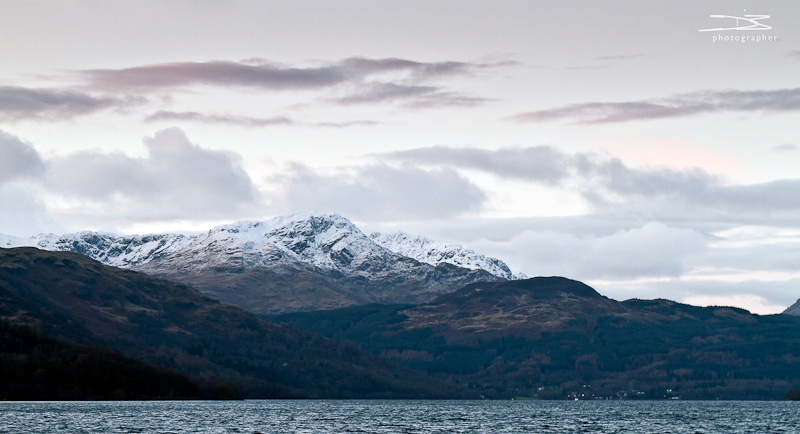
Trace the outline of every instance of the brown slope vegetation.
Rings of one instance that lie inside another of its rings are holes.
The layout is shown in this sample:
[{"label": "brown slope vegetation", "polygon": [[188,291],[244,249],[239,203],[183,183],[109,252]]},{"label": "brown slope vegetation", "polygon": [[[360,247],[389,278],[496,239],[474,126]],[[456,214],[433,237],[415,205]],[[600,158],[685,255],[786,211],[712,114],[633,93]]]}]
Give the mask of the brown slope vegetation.
[{"label": "brown slope vegetation", "polygon": [[517,281],[473,283],[453,293],[444,295],[427,304],[400,312],[409,318],[403,323],[406,329],[422,329],[429,328],[451,340],[460,340],[468,337],[479,338],[506,336],[518,336],[539,337],[541,333],[576,329],[585,330],[593,325],[600,316],[624,314],[628,311],[622,303],[603,296],[590,287],[578,281],[557,277],[539,277]]},{"label": "brown slope vegetation", "polygon": [[336,270],[327,270],[298,262],[282,262],[273,264],[244,267],[240,258],[234,255],[223,263],[208,266],[204,264],[186,266],[185,254],[181,253],[153,260],[132,269],[161,278],[190,285],[203,293],[221,301],[239,306],[249,312],[262,315],[289,312],[323,310],[374,303],[424,303],[476,281],[496,282],[503,279],[482,270],[471,270],[444,263],[436,266],[420,263],[412,258],[398,257],[401,267],[376,267],[369,276],[346,274]]},{"label": "brown slope vegetation", "polygon": [[35,327],[43,334],[87,345],[103,345],[139,359],[204,379],[221,379],[235,383],[246,397],[316,396],[321,397],[430,397],[459,396],[459,389],[431,381],[422,374],[388,363],[361,351],[353,344],[334,341],[263,321],[237,307],[218,303],[188,286],[162,280],[137,272],[106,266],[79,254],[68,252],[47,252],[32,248],[0,249],[0,318],[15,324],[27,324]]}]

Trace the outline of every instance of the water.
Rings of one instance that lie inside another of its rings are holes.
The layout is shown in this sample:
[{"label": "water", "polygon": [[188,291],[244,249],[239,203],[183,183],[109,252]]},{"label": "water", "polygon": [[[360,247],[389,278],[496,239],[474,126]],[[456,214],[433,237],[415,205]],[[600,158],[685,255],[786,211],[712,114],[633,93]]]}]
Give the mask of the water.
[{"label": "water", "polygon": [[248,433],[433,433],[659,433],[800,433],[800,402],[604,401],[251,401],[223,402],[183,401],[179,402],[0,402],[0,433]]}]

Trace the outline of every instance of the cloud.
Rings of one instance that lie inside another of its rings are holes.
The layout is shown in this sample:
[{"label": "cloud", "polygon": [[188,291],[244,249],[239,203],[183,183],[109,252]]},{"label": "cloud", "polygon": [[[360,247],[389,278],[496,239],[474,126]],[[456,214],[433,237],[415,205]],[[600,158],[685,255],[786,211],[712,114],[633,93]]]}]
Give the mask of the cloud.
[{"label": "cloud", "polygon": [[668,168],[630,168],[617,158],[603,158],[595,154],[585,153],[574,155],[571,162],[573,172],[584,180],[582,195],[593,203],[598,205],[616,201],[616,199],[654,197],[700,197],[721,183],[721,180],[698,168],[680,170]]},{"label": "cloud", "polygon": [[251,127],[260,127],[280,125],[290,125],[294,123],[291,119],[285,117],[257,118],[244,116],[240,116],[209,114],[203,114],[196,112],[183,112],[159,111],[145,118],[145,122],[170,121],[186,121],[216,124],[227,124]]},{"label": "cloud", "polygon": [[12,181],[22,179],[35,179],[42,178],[45,172],[45,165],[37,151],[29,144],[12,135],[0,130],[0,185]]},{"label": "cloud", "polygon": [[666,98],[623,102],[593,102],[574,104],[543,110],[527,112],[514,115],[509,119],[521,122],[544,122],[565,119],[571,119],[580,124],[597,124],[659,119],[679,117],[697,114],[734,111],[739,112],[756,111],[779,112],[796,111],[800,110],[800,88],[751,91],[730,90],[688,93]]},{"label": "cloud", "polygon": [[257,59],[249,59],[242,62],[220,61],[198,62],[181,62],[147,65],[121,69],[97,69],[80,71],[93,87],[106,90],[145,91],[183,87],[201,84],[227,87],[234,86],[272,90],[294,90],[327,88],[347,82],[359,82],[371,76],[393,72],[406,72],[411,80],[422,81],[448,75],[464,75],[477,68],[484,68],[492,65],[460,62],[417,62],[403,59],[391,58],[381,59],[349,58],[338,62],[323,63],[315,66],[295,67]]},{"label": "cloud", "polygon": [[375,157],[426,165],[438,165],[459,168],[481,170],[501,178],[531,181],[550,186],[561,185],[576,178],[582,178],[587,189],[584,194],[591,197],[596,195],[598,186],[604,192],[620,195],[654,195],[703,189],[717,182],[716,178],[699,169],[679,170],[665,168],[635,169],[626,166],[621,160],[592,153],[567,154],[551,146],[517,147],[490,150],[474,148],[452,148],[437,146],[373,155]]},{"label": "cloud", "polygon": [[328,87],[345,81],[347,78],[340,69],[330,66],[310,68],[297,68],[271,64],[255,64],[224,61],[210,61],[208,62],[179,62],[149,65],[120,69],[105,69],[85,70],[81,73],[89,80],[92,87],[106,90],[123,91],[153,91],[163,89],[184,87],[193,85],[238,86],[272,90],[295,89],[310,89]]},{"label": "cloud", "polygon": [[109,154],[85,151],[47,160],[48,176],[52,190],[66,197],[100,206],[115,218],[121,218],[120,213],[130,213],[130,218],[212,218],[236,215],[254,205],[256,200],[256,190],[247,174],[241,166],[241,159],[238,154],[204,149],[197,145],[190,143],[182,131],[174,128],[161,131],[144,141],[150,155],[145,158],[132,158],[120,153]]},{"label": "cloud", "polygon": [[330,99],[330,101],[342,105],[370,104],[386,102],[395,102],[400,101],[413,108],[426,108],[448,106],[476,106],[490,101],[489,99],[470,96],[456,92],[446,91],[438,86],[409,85],[392,83],[372,82],[360,86],[356,92],[345,96]]},{"label": "cloud", "polygon": [[493,67],[504,65],[497,63],[492,64],[486,63],[474,63],[450,61],[438,62],[420,62],[396,58],[372,59],[356,57],[346,59],[339,63],[341,68],[350,70],[356,74],[364,76],[374,74],[397,71],[406,71],[412,73],[414,79],[423,80],[438,77],[452,75],[467,75],[472,73],[475,69]]},{"label": "cloud", "polygon": [[597,57],[597,60],[604,61],[623,61],[632,60],[644,57],[644,54],[636,54],[632,55],[611,55],[601,56]]},{"label": "cloud", "polygon": [[37,233],[48,232],[61,232],[64,228],[56,223],[48,212],[47,207],[43,199],[43,192],[41,186],[28,183],[12,183],[4,184],[0,183],[0,208],[0,233],[15,236],[29,236]]},{"label": "cloud", "polygon": [[489,150],[473,148],[452,148],[440,146],[436,146],[382,154],[377,154],[377,158],[386,158],[394,160],[412,162],[419,164],[442,165],[461,168],[481,170],[505,178],[536,181],[548,185],[557,185],[569,176],[570,157],[552,147],[546,146],[507,148],[496,150]]},{"label": "cloud", "polygon": [[705,194],[700,194],[698,200],[731,212],[758,215],[766,213],[791,217],[800,215],[800,179],[795,180],[783,180],[751,185],[722,186],[711,189]]},{"label": "cloud", "polygon": [[488,255],[503,258],[513,269],[522,271],[531,276],[567,276],[578,279],[630,279],[644,277],[678,277],[686,271],[685,260],[691,255],[700,253],[706,248],[707,242],[705,235],[690,229],[670,227],[659,222],[650,222],[640,227],[630,228],[606,235],[582,236],[563,232],[526,230],[503,242],[480,240],[470,243],[468,247]]},{"label": "cloud", "polygon": [[613,212],[654,215],[664,218],[708,218],[741,219],[746,217],[771,219],[800,217],[800,180],[784,180],[751,185],[726,185],[724,180],[698,168],[678,169],[659,167],[632,168],[624,164],[621,160],[592,153],[567,154],[547,145],[524,148],[505,148],[494,150],[467,148],[428,147],[383,154],[373,154],[373,158],[413,163],[417,165],[480,170],[503,179],[528,181],[548,186],[557,186],[574,190],[599,210],[605,209]]},{"label": "cloud", "polygon": [[16,120],[21,119],[67,119],[77,116],[89,114],[111,108],[122,107],[141,102],[141,98],[132,98],[122,99],[108,96],[98,97],[68,89],[35,89],[7,86],[0,86],[0,118]]},{"label": "cloud", "polygon": [[786,143],[787,144],[783,144],[775,146],[771,148],[771,151],[776,152],[791,152],[800,150],[800,146],[792,144]]},{"label": "cloud", "polygon": [[400,85],[392,83],[369,83],[356,93],[343,97],[332,99],[332,101],[343,105],[347,105],[393,101],[400,99],[405,99],[423,96],[428,96],[437,92],[439,88],[432,86],[404,85]]},{"label": "cloud", "polygon": [[625,62],[640,58],[645,56],[642,54],[635,54],[633,55],[613,55],[599,56],[595,58],[595,62],[591,64],[574,65],[564,66],[530,65],[533,68],[543,70],[558,70],[573,71],[596,70],[609,68],[612,64],[620,62]]},{"label": "cloud", "polygon": [[331,174],[324,174],[306,166],[294,165],[285,173],[273,180],[283,186],[281,201],[283,207],[280,212],[303,210],[333,210],[354,220],[405,220],[433,218],[446,218],[479,210],[486,197],[480,189],[450,169],[424,170],[409,166],[393,167],[385,165],[372,165],[338,170]]},{"label": "cloud", "polygon": [[[259,59],[248,59],[241,62],[221,61],[197,62],[181,62],[147,65],[121,69],[100,69],[80,71],[80,75],[87,80],[91,88],[119,92],[153,92],[202,85],[229,88],[241,88],[267,91],[330,90],[338,96],[326,97],[326,101],[341,105],[367,104],[399,102],[411,108],[424,108],[448,106],[475,106],[491,100],[456,91],[430,83],[444,77],[473,75],[477,71],[509,65],[510,62],[483,63],[479,62],[421,62],[396,58],[373,59],[354,57],[334,62],[321,62],[308,66],[291,66]],[[229,123],[249,123],[250,119],[228,119]]]},{"label": "cloud", "polygon": [[355,126],[371,126],[379,124],[379,122],[370,120],[357,120],[341,122],[319,122],[307,124],[298,122],[290,118],[282,116],[278,116],[267,118],[259,118],[244,116],[225,115],[213,114],[205,114],[197,112],[184,112],[158,111],[144,118],[146,122],[159,122],[164,121],[171,122],[178,121],[195,122],[211,124],[224,124],[248,127],[287,126],[298,125],[302,125],[316,127],[324,127],[343,128]]},{"label": "cloud", "polygon": [[374,126],[380,124],[380,122],[372,120],[352,120],[354,121],[334,122],[321,122],[313,123],[312,126],[322,127],[343,128],[355,126]]}]

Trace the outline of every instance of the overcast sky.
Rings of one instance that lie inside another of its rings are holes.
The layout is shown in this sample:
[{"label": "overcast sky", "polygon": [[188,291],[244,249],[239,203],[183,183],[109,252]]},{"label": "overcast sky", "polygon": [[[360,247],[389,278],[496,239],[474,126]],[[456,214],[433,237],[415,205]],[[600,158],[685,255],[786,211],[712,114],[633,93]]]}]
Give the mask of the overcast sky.
[{"label": "overcast sky", "polygon": [[505,260],[513,270],[532,275],[558,275],[583,280],[611,298],[665,298],[701,305],[734,305],[760,313],[778,313],[800,297],[800,3],[795,0],[613,1],[258,1],[0,0],[0,233],[19,236],[95,229],[120,233],[191,232],[238,220],[258,220],[293,212],[336,211],[368,232],[397,230],[462,245]]}]

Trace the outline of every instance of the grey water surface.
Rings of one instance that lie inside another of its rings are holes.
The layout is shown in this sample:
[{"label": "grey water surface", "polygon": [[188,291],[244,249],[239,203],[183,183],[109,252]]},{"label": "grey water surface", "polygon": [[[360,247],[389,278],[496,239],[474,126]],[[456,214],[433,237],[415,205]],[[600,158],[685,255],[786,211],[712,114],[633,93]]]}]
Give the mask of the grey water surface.
[{"label": "grey water surface", "polygon": [[283,400],[279,401],[211,401],[81,402],[0,402],[0,433],[249,433],[579,433],[800,433],[800,402],[700,401],[367,401]]}]

